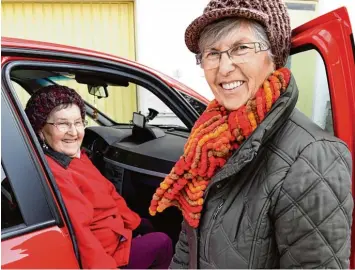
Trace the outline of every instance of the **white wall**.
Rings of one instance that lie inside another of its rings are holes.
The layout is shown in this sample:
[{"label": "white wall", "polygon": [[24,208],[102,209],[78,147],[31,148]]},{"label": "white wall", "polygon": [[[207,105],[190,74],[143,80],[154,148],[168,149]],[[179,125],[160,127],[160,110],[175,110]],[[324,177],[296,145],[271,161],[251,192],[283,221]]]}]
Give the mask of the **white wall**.
[{"label": "white wall", "polygon": [[187,48],[184,42],[184,34],[187,27],[194,19],[201,15],[209,0],[135,0],[136,34],[136,58],[138,62],[145,64],[158,70],[182,82],[207,98],[213,98],[208,86],[203,77],[203,73],[200,67],[195,64],[195,56]]}]

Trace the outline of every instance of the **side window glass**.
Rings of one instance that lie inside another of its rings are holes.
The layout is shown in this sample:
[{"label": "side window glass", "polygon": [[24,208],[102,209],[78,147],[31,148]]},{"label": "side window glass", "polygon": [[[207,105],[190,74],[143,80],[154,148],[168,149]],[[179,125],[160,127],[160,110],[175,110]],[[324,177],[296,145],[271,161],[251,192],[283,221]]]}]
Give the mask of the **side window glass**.
[{"label": "side window glass", "polygon": [[195,98],[188,95],[182,92],[180,92],[180,93],[188,102],[200,115],[204,112],[207,106],[196,99]]},{"label": "side window glass", "polygon": [[[30,94],[20,85],[16,82],[15,81],[11,81],[17,95],[20,100],[22,107],[25,108],[27,103],[30,98]],[[93,119],[93,118],[88,115],[87,114],[88,126],[99,126],[99,123]]]},{"label": "side window glass", "polygon": [[13,227],[24,223],[24,221],[17,202],[10,182],[4,171],[1,165],[1,230]]},{"label": "side window glass", "polygon": [[[133,116],[133,112],[139,111],[145,115],[149,115],[149,107],[159,112],[157,116],[152,120],[149,123],[153,125],[176,125],[186,127],[183,123],[169,108],[169,107],[150,91],[142,86],[129,82],[128,86],[119,86],[109,85],[108,90],[109,94],[108,98],[98,99],[88,93],[87,86],[83,84],[79,84],[74,80],[56,80],[56,78],[51,78],[51,80],[61,85],[65,85],[74,89],[81,95],[83,99],[115,121],[121,123],[129,124],[131,121]],[[89,116],[88,118],[89,126],[96,126],[99,124]]]},{"label": "side window glass", "polygon": [[13,81],[12,82],[13,86],[19,99],[20,99],[21,105],[22,105],[24,109],[26,105],[28,100],[29,100],[30,96],[26,90],[20,85],[17,82]]},{"label": "side window glass", "polygon": [[187,126],[176,116],[174,112],[172,112],[170,108],[156,96],[152,92],[141,86],[137,86],[138,94],[138,111],[147,116],[149,112],[149,107],[159,112],[155,118],[149,122],[149,124],[156,125],[175,125],[183,127]]},{"label": "side window glass", "polygon": [[303,52],[291,56],[288,60],[287,66],[291,69],[292,73],[295,78],[299,91],[299,98],[296,107],[308,117],[316,124],[323,129],[334,135],[333,125],[332,111],[329,90],[325,66],[320,54],[315,50],[311,50]]},{"label": "side window glass", "polygon": [[[87,83],[84,81],[77,80],[74,73],[60,72],[55,72],[46,78],[36,79],[31,80],[31,75],[35,78],[36,73],[31,70],[23,70],[28,73],[28,80],[36,85],[43,85],[42,80],[60,85],[67,86],[74,89],[80,94],[83,99],[99,112],[116,122],[122,124],[131,124],[133,113],[139,111],[145,115],[149,115],[149,108],[158,111],[158,115],[148,123],[155,125],[174,125],[186,127],[176,114],[163,102],[149,90],[139,85],[128,81],[127,79],[117,80],[109,84],[107,88],[108,94],[108,98],[99,98],[89,93]],[[24,108],[30,96],[19,84],[12,80],[13,85],[20,100]],[[198,112],[202,112],[205,106],[195,99],[191,97],[185,96],[192,105]],[[96,126],[101,124],[94,119],[96,115],[95,110],[91,117],[87,113],[88,126]],[[14,78],[19,75],[14,74]]]}]

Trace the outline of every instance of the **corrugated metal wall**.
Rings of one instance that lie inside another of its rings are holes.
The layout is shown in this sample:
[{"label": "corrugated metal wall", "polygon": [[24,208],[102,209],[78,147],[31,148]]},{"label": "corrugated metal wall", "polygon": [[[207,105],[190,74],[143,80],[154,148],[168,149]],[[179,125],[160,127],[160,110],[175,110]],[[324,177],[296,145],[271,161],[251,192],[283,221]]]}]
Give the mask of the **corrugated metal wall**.
[{"label": "corrugated metal wall", "polygon": [[[2,36],[22,38],[57,43],[91,49],[108,53],[124,57],[133,60],[135,59],[134,5],[134,1],[98,2],[24,2],[2,1],[2,9],[1,13],[2,17]],[[128,122],[132,117],[132,112],[137,110],[136,86],[131,84],[128,88],[110,87],[109,90],[110,98],[105,100],[99,100],[97,103],[99,108],[119,122]],[[93,97],[88,95],[86,86],[76,84],[71,86],[78,90],[85,100],[93,101]],[[26,96],[21,94],[21,99],[25,102]]]}]

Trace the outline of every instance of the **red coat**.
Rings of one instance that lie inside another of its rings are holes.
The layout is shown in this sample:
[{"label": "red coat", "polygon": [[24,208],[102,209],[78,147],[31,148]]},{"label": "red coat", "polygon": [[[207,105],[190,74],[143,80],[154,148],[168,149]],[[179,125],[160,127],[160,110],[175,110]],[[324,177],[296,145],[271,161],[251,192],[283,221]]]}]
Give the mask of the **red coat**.
[{"label": "red coat", "polygon": [[48,156],[47,159],[61,193],[74,229],[78,244],[83,268],[116,268],[128,264],[132,237],[132,231],[140,224],[140,217],[128,208],[125,201],[116,191],[115,186],[103,176],[92,163],[83,151],[81,157],[73,159],[67,163],[68,167],[66,168],[53,158]]}]

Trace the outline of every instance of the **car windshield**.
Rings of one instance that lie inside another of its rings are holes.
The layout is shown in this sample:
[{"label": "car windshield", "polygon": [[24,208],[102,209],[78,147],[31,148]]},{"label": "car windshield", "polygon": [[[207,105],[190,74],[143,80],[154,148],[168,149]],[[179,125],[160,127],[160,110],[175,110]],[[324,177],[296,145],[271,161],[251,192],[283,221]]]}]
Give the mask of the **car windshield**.
[{"label": "car windshield", "polygon": [[[39,87],[55,84],[67,86],[76,90],[91,107],[88,110],[87,117],[89,121],[89,126],[101,125],[124,124],[131,124],[133,113],[138,112],[150,118],[148,124],[168,129],[183,130],[187,129],[185,125],[173,111],[159,98],[146,88],[134,83],[129,82],[126,78],[114,76],[104,80],[100,77],[93,76],[92,73],[77,73],[52,71],[32,70],[20,70],[12,73],[14,87],[23,106],[25,106],[30,96],[27,91],[21,85],[32,86],[33,90]],[[174,89],[200,114],[206,109],[206,105],[200,100],[176,88]],[[89,88],[92,93],[99,90],[101,96],[95,96],[89,93]],[[26,84],[18,84],[17,81],[24,81]],[[108,96],[104,93],[106,88]],[[152,111],[158,112],[151,115]],[[96,81],[100,84],[95,85]]]},{"label": "car windshield", "polygon": [[[67,75],[63,76],[50,77],[48,80],[53,83],[67,86],[72,88],[79,92],[83,99],[93,107],[97,109],[115,122],[121,124],[131,124],[133,112],[139,112],[147,117],[152,109],[158,112],[157,116],[153,119],[149,121],[150,125],[158,126],[162,128],[187,129],[185,125],[174,113],[169,107],[150,91],[139,85],[130,82],[123,86],[112,85],[108,85],[108,98],[99,98],[89,94],[87,85],[78,83],[72,75]],[[196,100],[183,93],[184,98],[195,108]],[[97,125],[96,122],[89,119],[89,125]]]}]

